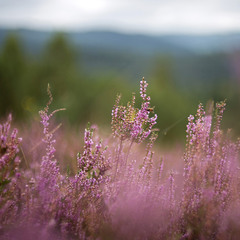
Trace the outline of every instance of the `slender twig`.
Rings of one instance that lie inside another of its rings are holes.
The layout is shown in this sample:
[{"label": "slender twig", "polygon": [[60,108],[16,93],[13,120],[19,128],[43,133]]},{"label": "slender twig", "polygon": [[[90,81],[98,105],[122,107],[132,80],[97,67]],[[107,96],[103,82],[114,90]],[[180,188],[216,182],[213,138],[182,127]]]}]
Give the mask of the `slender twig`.
[{"label": "slender twig", "polygon": [[28,169],[29,167],[30,169],[30,166],[28,160],[27,160],[24,152],[21,146],[20,148],[21,152],[24,159],[25,163]]},{"label": "slender twig", "polygon": [[[34,151],[41,143],[42,145],[42,141],[43,140],[39,141],[36,145],[31,148],[30,152]],[[62,123],[59,124],[59,125],[52,130],[49,134],[52,134],[58,130],[62,125]]]},{"label": "slender twig", "polygon": [[120,141],[119,149],[116,156],[116,166],[114,176],[114,180],[116,178],[118,167],[120,159],[120,155],[122,150],[123,145],[123,141],[121,138]]},{"label": "slender twig", "polygon": [[127,163],[130,151],[133,145],[134,141],[134,139],[132,139],[129,147],[126,155],[125,162],[125,166],[127,166]]}]

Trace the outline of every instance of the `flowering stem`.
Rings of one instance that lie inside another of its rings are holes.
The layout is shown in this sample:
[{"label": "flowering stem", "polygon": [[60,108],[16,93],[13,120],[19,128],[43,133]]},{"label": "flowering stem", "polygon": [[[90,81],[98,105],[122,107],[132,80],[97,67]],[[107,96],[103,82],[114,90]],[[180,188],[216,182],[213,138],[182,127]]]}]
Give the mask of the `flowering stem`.
[{"label": "flowering stem", "polygon": [[127,163],[130,151],[134,142],[134,139],[132,139],[129,147],[127,152],[125,162],[125,166],[127,166]]},{"label": "flowering stem", "polygon": [[117,151],[116,162],[116,166],[114,176],[114,180],[116,178],[117,170],[118,170],[118,166],[120,159],[120,154],[122,150],[123,145],[123,141],[124,140],[120,139],[120,143],[118,153]]}]

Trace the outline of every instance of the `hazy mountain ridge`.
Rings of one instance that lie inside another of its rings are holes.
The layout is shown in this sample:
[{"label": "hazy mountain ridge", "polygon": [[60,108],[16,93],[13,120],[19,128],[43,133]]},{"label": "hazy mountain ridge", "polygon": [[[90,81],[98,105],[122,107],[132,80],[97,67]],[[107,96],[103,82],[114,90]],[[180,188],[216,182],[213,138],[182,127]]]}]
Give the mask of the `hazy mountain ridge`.
[{"label": "hazy mountain ridge", "polygon": [[[224,34],[220,35],[165,35],[155,36],[136,34],[128,34],[106,31],[91,31],[87,32],[67,32],[66,35],[73,44],[80,57],[81,64],[86,71],[91,74],[97,74],[102,71],[106,73],[110,71],[118,73],[122,75],[130,76],[130,79],[138,79],[142,76],[149,76],[154,70],[159,63],[157,62],[159,57],[166,57],[171,59],[171,73],[177,82],[189,85],[199,83],[219,81],[219,79],[229,79],[231,69],[227,60],[228,56],[240,49],[240,33]],[[56,32],[21,29],[13,30],[0,28],[0,48],[9,33],[14,33],[19,36],[25,48],[31,55],[35,55],[41,52],[46,44]]]},{"label": "hazy mountain ridge", "polygon": [[[140,53],[146,55],[152,55],[158,53],[182,54],[201,53],[223,51],[223,52],[235,49],[240,49],[240,33],[225,34],[201,35],[159,35],[159,36],[135,34],[128,34],[106,31],[91,31],[87,32],[65,32],[71,41],[78,46],[85,47],[90,47],[122,51],[122,50]],[[55,32],[20,29],[13,30],[9,29],[0,29],[0,43],[1,45],[5,37],[10,33],[15,33],[20,36],[27,47],[33,43],[37,49],[43,46]]]}]

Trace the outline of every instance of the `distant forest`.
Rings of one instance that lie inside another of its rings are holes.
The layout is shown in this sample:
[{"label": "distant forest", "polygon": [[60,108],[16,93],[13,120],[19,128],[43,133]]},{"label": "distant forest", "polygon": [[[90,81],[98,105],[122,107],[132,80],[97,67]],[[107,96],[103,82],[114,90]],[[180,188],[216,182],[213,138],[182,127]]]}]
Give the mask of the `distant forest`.
[{"label": "distant forest", "polygon": [[221,36],[155,36],[129,35],[109,32],[63,33],[40,32],[29,30],[20,30],[12,31],[1,28],[0,33],[0,116],[4,117],[9,112],[13,112],[15,121],[27,120],[30,116],[37,116],[39,110],[46,104],[47,98],[46,90],[48,82],[51,86],[54,98],[54,108],[67,108],[64,120],[74,125],[85,125],[89,121],[103,126],[108,125],[111,119],[111,111],[116,94],[120,92],[126,97],[122,101],[130,101],[132,92],[138,92],[135,85],[143,76],[150,82],[149,93],[152,97],[152,102],[155,112],[159,117],[160,136],[169,142],[175,140],[182,139],[188,115],[193,112],[200,101],[206,103],[211,99],[215,101],[227,99],[227,110],[225,120],[225,127],[232,127],[240,132],[239,122],[240,118],[240,34]]}]

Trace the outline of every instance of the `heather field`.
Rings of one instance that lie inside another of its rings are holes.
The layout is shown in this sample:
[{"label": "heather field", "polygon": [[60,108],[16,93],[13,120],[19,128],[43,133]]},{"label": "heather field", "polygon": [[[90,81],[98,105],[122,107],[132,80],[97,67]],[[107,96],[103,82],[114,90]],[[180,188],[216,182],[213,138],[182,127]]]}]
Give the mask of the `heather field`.
[{"label": "heather field", "polygon": [[240,194],[239,161],[240,139],[233,135],[231,130],[223,131],[221,125],[226,105],[225,101],[215,103],[210,100],[205,108],[201,103],[193,114],[188,117],[184,150],[180,147],[165,148],[156,143],[160,132],[156,125],[162,118],[155,113],[147,90],[148,84],[144,78],[140,81],[140,90],[125,104],[120,95],[117,96],[111,114],[111,134],[96,125],[88,124],[84,132],[83,141],[80,133],[66,127],[54,117],[59,114],[68,114],[64,109],[52,109],[54,100],[49,85],[47,91],[49,100],[44,109],[39,112],[40,122],[34,121],[21,126],[12,122],[12,114],[0,123],[0,239],[19,240],[27,239],[44,240],[92,239],[103,240],[175,240],[240,239]]}]

